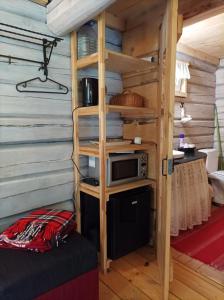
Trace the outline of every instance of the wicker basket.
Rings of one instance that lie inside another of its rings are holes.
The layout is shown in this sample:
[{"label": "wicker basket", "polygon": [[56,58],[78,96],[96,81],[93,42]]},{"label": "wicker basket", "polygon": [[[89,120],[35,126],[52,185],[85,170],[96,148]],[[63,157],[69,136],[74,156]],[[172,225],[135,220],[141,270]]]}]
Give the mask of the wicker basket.
[{"label": "wicker basket", "polygon": [[110,104],[115,105],[127,106],[136,107],[143,107],[144,105],[144,97],[136,93],[134,93],[130,91],[124,91],[123,93],[112,97],[110,101]]}]

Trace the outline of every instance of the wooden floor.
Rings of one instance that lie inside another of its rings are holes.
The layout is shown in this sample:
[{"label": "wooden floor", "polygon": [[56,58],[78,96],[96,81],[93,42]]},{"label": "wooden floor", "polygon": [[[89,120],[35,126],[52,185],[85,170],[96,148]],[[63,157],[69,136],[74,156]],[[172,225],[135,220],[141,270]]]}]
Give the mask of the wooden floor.
[{"label": "wooden floor", "polygon": [[174,249],[172,249],[172,255],[176,262],[183,264],[188,267],[192,269],[198,273],[205,276],[219,284],[223,286],[224,288],[224,271],[220,271],[204,263],[178,251]]},{"label": "wooden floor", "polygon": [[[100,274],[100,300],[117,300],[121,299],[134,300],[146,300],[161,299],[160,292],[158,268],[155,259],[155,257],[149,247],[144,247],[139,250],[117,260],[112,262],[110,272],[107,274]],[[169,299],[197,300],[212,299],[224,300],[224,287],[220,284],[202,275],[191,269],[183,262],[177,260],[178,253],[175,252],[174,256],[174,279],[170,286],[170,294]]]}]

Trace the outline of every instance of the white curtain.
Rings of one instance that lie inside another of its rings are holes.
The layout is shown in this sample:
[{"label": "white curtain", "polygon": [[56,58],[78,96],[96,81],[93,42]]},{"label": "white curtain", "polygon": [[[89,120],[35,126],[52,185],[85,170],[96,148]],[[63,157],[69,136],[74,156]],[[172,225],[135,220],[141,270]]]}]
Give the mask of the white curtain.
[{"label": "white curtain", "polygon": [[171,231],[172,236],[179,236],[179,230],[183,230],[192,229],[196,225],[200,225],[203,221],[207,221],[210,215],[211,211],[211,203],[209,195],[209,191],[208,178],[205,163],[202,159],[190,162],[181,164],[175,166],[174,171],[172,178],[172,188]]},{"label": "white curtain", "polygon": [[186,79],[190,79],[189,63],[184,62],[180,61],[176,61],[176,86],[179,86],[181,81],[181,80]]}]

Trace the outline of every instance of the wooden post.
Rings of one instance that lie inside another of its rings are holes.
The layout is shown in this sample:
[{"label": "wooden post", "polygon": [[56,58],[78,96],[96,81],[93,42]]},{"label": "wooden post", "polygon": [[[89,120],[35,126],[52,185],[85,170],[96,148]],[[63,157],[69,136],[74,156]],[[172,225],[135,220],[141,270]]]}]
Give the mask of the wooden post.
[{"label": "wooden post", "polygon": [[[170,275],[172,276],[172,268],[170,268],[170,233],[171,211],[171,185],[172,175],[173,129],[174,100],[175,98],[175,76],[176,54],[177,32],[177,18],[178,0],[167,0],[167,6],[161,30],[160,53],[160,91],[159,89],[161,111],[160,114],[160,125],[159,164],[159,170],[160,174],[158,178],[159,185],[158,194],[158,236],[157,238],[158,242],[157,247],[158,257],[158,261],[160,268],[162,291],[161,299],[168,300]],[[162,174],[162,163],[163,165],[164,174]]]},{"label": "wooden post", "polygon": [[79,157],[79,139],[78,116],[78,112],[77,108],[79,103],[78,96],[78,82],[77,59],[77,32],[72,32],[71,37],[71,62],[72,84],[72,104],[73,126],[73,150],[72,159],[74,163],[74,198],[76,210],[76,214],[77,230],[79,232],[81,232],[81,221],[80,200],[80,190],[79,192],[80,175],[78,169],[80,168]]},{"label": "wooden post", "polygon": [[103,272],[107,272],[107,230],[106,207],[107,200],[106,189],[106,136],[106,113],[105,77],[105,11],[98,18],[98,63],[99,85],[99,146],[100,174],[100,210],[100,262]]}]

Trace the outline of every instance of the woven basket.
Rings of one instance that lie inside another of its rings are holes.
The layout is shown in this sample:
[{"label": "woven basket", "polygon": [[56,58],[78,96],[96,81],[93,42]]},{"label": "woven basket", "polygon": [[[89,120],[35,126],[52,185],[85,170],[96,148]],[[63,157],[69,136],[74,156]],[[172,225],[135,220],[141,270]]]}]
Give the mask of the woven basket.
[{"label": "woven basket", "polygon": [[110,104],[115,105],[127,106],[136,107],[143,107],[144,105],[144,97],[136,93],[134,93],[130,91],[124,91],[123,93],[112,97],[110,101]]}]

